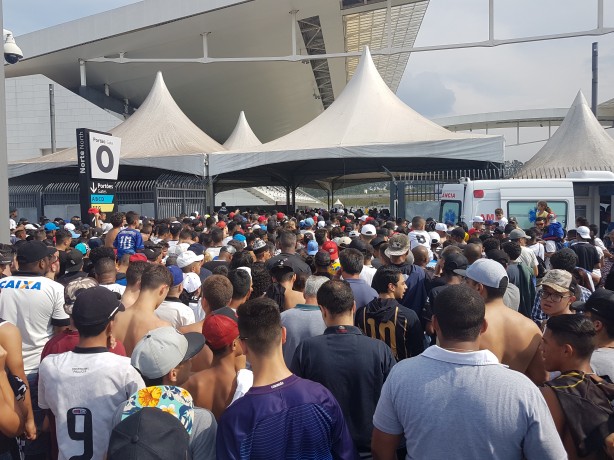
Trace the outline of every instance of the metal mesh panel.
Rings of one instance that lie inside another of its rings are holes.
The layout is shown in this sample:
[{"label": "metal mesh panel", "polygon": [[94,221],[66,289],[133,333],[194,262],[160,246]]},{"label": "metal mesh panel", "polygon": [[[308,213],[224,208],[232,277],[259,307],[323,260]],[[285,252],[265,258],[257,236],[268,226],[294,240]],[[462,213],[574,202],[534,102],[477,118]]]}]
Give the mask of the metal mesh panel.
[{"label": "metal mesh panel", "polygon": [[35,208],[40,210],[41,204],[41,195],[44,188],[40,185],[11,185],[9,188],[9,204],[10,208]]},{"label": "metal mesh panel", "polygon": [[439,201],[443,185],[449,183],[456,183],[462,178],[468,178],[472,180],[487,179],[501,179],[505,178],[503,169],[482,169],[454,170],[436,171],[421,173],[402,173],[395,179],[406,183],[405,191],[406,201]]},{"label": "metal mesh panel", "polygon": [[52,183],[45,187],[43,194],[43,206],[52,205],[79,204],[79,183]]}]

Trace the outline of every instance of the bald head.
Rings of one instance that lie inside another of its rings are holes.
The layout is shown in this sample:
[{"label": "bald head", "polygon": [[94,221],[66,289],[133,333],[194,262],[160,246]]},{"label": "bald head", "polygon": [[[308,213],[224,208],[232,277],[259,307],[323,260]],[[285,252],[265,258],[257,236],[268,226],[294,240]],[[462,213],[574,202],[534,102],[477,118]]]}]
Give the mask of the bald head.
[{"label": "bald head", "polygon": [[470,243],[466,245],[463,251],[463,255],[467,258],[469,266],[476,261],[482,257],[482,246],[474,243]]},{"label": "bald head", "polygon": [[424,267],[428,264],[429,260],[429,250],[424,246],[418,246],[411,250],[414,257],[414,264],[419,266]]}]

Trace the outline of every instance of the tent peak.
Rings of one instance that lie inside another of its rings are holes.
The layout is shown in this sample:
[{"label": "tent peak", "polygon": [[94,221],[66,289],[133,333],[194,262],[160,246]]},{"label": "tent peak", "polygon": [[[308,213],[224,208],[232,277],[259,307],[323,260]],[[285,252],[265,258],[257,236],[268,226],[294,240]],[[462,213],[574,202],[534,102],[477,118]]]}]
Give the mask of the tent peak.
[{"label": "tent peak", "polygon": [[233,131],[224,144],[224,147],[230,150],[237,149],[243,149],[256,147],[262,145],[262,143],[254,133],[249,124],[246,118],[244,111],[241,111],[238,118],[237,123]]},{"label": "tent peak", "polygon": [[572,107],[577,106],[584,105],[588,106],[588,103],[582,91],[583,90],[579,90],[572,104]]}]

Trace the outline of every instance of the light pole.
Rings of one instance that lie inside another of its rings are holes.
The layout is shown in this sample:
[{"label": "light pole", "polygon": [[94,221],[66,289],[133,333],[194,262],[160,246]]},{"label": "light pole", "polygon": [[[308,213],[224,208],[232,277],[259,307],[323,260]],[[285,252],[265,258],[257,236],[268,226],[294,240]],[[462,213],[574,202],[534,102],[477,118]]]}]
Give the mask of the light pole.
[{"label": "light pole", "polygon": [[[9,222],[9,202],[8,179],[8,153],[7,142],[6,109],[5,86],[5,76],[4,65],[2,65],[2,69],[0,73],[0,242],[9,243],[10,239]],[[0,0],[0,25],[3,25],[3,8],[2,1]]]}]

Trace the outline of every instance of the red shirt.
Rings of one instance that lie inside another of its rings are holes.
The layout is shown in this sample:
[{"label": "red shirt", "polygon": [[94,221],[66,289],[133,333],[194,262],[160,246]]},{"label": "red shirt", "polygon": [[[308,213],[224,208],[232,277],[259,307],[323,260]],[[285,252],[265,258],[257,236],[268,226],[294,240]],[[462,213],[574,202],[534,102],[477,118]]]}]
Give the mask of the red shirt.
[{"label": "red shirt", "polygon": [[[72,351],[78,345],[79,339],[79,332],[75,330],[66,330],[61,333],[51,338],[45,345],[41,354],[41,361],[47,356],[51,354],[57,354]],[[117,341],[115,348],[108,350],[113,353],[122,356],[127,356],[126,351],[123,345],[120,341]]]}]

